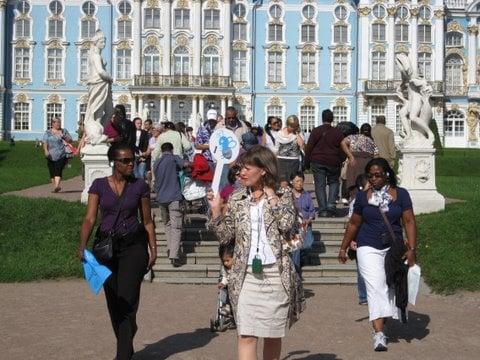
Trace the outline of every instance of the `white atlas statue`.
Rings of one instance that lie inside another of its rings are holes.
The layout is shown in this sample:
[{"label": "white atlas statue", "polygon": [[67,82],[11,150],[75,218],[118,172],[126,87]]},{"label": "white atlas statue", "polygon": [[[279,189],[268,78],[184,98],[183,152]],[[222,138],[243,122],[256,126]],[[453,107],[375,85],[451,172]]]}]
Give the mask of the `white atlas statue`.
[{"label": "white atlas statue", "polygon": [[[403,126],[403,133],[401,134],[404,138],[403,147],[414,148],[433,148],[434,134],[430,129],[429,124],[432,118],[432,108],[430,102],[430,98],[433,92],[433,90],[426,80],[417,76],[417,72],[412,65],[407,55],[403,54],[398,54],[395,59],[402,76],[402,82],[396,91],[397,95],[400,99],[403,105],[399,112],[399,116]],[[407,97],[403,96],[406,89]]]},{"label": "white atlas statue", "polygon": [[113,80],[111,76],[105,69],[106,63],[101,57],[101,53],[105,46],[106,38],[104,34],[101,30],[97,30],[93,38],[88,60],[89,72],[87,83],[89,87],[88,94],[88,100],[84,124],[86,135],[86,141],[88,144],[95,145],[106,142],[107,137],[103,132],[103,126],[113,112],[113,107],[111,85]]}]

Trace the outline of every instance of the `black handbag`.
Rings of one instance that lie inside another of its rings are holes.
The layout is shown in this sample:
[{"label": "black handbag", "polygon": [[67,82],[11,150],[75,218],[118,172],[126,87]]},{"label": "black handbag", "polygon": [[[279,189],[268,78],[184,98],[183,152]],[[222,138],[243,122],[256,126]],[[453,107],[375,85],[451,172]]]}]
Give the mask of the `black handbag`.
[{"label": "black handbag", "polygon": [[114,230],[120,216],[121,210],[127,189],[128,184],[127,182],[118,202],[118,208],[115,220],[110,231],[103,233],[100,229],[100,225],[98,226],[94,237],[94,241],[92,249],[92,252],[98,262],[102,263],[106,263],[112,259],[114,253],[115,237],[115,232]]}]

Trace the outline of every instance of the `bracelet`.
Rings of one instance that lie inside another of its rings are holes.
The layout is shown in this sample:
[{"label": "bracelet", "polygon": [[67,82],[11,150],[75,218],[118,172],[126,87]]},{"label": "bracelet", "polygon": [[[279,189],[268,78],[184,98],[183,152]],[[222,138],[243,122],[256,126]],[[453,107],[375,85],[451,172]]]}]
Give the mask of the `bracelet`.
[{"label": "bracelet", "polygon": [[341,252],[345,253],[347,251],[343,249],[340,249],[340,253]]},{"label": "bracelet", "polygon": [[408,246],[408,249],[411,251],[415,251],[416,250],[416,246]]}]

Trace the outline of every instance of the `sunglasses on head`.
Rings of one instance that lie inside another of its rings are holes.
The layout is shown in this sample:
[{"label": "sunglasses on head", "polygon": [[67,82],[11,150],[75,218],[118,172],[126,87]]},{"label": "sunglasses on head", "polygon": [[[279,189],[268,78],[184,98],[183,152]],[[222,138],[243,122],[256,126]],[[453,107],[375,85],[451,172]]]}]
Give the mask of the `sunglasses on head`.
[{"label": "sunglasses on head", "polygon": [[114,159],[114,161],[117,161],[121,163],[126,165],[132,163],[133,165],[134,161],[134,158],[132,157],[127,157],[129,158],[125,157],[127,158],[122,158]]},{"label": "sunglasses on head", "polygon": [[379,172],[377,173],[367,173],[366,175],[368,179],[377,178],[382,178],[386,177],[386,173],[384,172]]}]

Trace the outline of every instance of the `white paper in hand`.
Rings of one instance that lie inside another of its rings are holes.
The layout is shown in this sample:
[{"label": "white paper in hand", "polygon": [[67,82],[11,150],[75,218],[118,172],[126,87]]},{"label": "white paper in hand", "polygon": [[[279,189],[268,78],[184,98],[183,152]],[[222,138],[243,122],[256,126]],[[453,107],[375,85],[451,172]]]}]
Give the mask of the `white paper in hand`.
[{"label": "white paper in hand", "polygon": [[210,138],[209,147],[212,154],[216,161],[216,166],[212,186],[212,190],[218,195],[220,182],[224,165],[234,162],[238,156],[240,148],[240,144],[234,132],[225,128],[220,128],[213,132]]},{"label": "white paper in hand", "polygon": [[408,274],[408,302],[413,305],[415,305],[420,283],[421,273],[421,269],[417,264],[413,265],[415,266],[409,267]]}]

